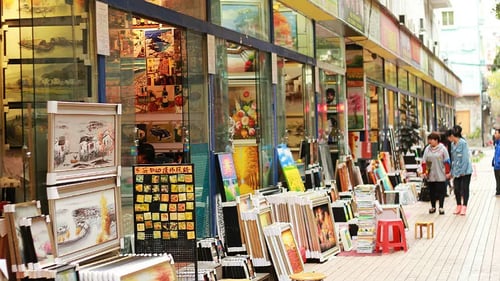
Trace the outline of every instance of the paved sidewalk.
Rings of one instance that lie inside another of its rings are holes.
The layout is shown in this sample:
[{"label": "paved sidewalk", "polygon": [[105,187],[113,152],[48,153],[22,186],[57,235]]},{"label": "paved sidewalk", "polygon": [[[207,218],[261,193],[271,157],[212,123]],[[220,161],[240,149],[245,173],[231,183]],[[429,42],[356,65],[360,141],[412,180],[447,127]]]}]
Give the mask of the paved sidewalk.
[{"label": "paved sidewalk", "polygon": [[[495,181],[491,163],[494,148],[478,148],[484,152],[484,156],[479,163],[473,163],[474,171],[471,181],[468,211],[466,216],[457,216],[452,214],[456,206],[454,195],[447,197],[445,201],[446,215],[428,214],[429,202],[418,202],[414,204],[404,206],[410,226],[406,233],[409,248],[407,252],[398,251],[387,254],[371,256],[337,256],[322,264],[306,263],[306,271],[316,271],[324,273],[328,276],[325,280],[368,280],[372,281],[383,280],[500,280],[500,197],[495,196]],[[414,223],[418,220],[432,220],[435,225],[435,235],[433,239],[414,239]]]}]

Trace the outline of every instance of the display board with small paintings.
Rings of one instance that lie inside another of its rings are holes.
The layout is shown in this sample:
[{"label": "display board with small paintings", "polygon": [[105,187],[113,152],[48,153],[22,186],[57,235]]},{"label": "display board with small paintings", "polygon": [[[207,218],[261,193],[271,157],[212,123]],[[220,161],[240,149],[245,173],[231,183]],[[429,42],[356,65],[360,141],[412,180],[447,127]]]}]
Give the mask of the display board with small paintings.
[{"label": "display board with small paintings", "polygon": [[140,254],[150,254],[171,253],[175,260],[185,262],[196,262],[195,206],[194,175],[194,164],[167,164],[165,165],[135,165],[133,171],[134,191],[133,195],[134,207],[135,253]]}]

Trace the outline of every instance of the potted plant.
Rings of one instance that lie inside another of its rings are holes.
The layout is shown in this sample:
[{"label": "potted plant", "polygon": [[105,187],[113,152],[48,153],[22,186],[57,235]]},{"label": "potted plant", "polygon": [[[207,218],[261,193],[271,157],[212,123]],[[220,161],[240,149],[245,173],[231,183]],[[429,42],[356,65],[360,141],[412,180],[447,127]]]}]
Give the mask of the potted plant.
[{"label": "potted plant", "polygon": [[420,126],[417,118],[415,105],[410,101],[402,104],[399,109],[400,117],[400,123],[396,135],[398,138],[398,148],[401,153],[406,154],[410,150],[412,146],[417,144],[421,141],[420,130]]}]

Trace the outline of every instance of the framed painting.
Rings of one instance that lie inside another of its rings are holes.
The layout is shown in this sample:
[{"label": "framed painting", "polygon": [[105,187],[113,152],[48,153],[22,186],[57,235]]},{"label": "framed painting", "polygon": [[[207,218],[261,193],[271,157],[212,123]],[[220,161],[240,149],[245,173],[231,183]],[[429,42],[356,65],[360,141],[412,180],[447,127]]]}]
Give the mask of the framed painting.
[{"label": "framed painting", "polygon": [[299,148],[301,143],[301,141],[305,139],[305,129],[304,118],[301,116],[287,116],[286,119],[286,129],[288,133],[287,138],[288,136],[287,145],[291,148]]},{"label": "framed painting", "polygon": [[366,104],[364,91],[364,87],[349,87],[347,93],[348,118],[348,130],[365,130],[366,108]]},{"label": "framed painting", "polygon": [[264,2],[257,0],[252,0],[243,2],[232,0],[231,1],[223,0],[221,3],[221,25],[232,30],[258,38],[264,38],[264,31],[265,24],[263,16],[264,12],[262,4]]},{"label": "framed painting", "polygon": [[217,153],[219,168],[224,191],[225,198],[224,196],[225,201],[235,201],[240,194],[236,172],[234,163],[233,158],[231,153]]},{"label": "framed painting", "polygon": [[343,228],[339,230],[340,238],[341,242],[342,240],[342,244],[344,251],[351,251],[353,248],[353,246],[350,234],[348,228]]},{"label": "framed painting", "polygon": [[248,81],[240,80],[231,80],[228,87],[229,109],[233,123],[233,139],[235,140],[256,139],[258,125],[257,120],[258,107],[257,105],[256,84]]},{"label": "framed painting", "polygon": [[[9,27],[9,31],[5,33],[7,42],[15,42],[18,44],[7,44],[6,48],[7,56],[12,59],[21,58],[27,58],[32,57],[34,53],[37,58],[72,58],[74,51],[77,56],[83,55],[83,32],[72,32],[72,26],[61,26],[57,29],[52,26],[38,26],[36,27],[25,27],[17,28]],[[43,77],[39,81],[44,82]]]},{"label": "framed painting", "polygon": [[35,253],[37,260],[38,264],[42,267],[53,265],[55,262],[55,254],[54,252],[55,246],[52,228],[51,227],[51,222],[49,216],[42,215],[40,216],[32,217],[28,219],[28,225],[30,226],[32,239]]},{"label": "framed painting", "polygon": [[352,185],[349,177],[348,168],[346,164],[347,163],[338,163],[336,168],[337,178],[337,183],[339,183],[340,187],[339,191],[342,192],[346,192],[352,190]]},{"label": "framed painting", "polygon": [[279,162],[289,190],[292,191],[305,191],[305,187],[301,176],[291,152],[289,148],[284,146],[280,146],[276,148],[279,159]]},{"label": "framed painting", "polygon": [[283,249],[286,256],[285,261],[287,265],[289,273],[299,273],[304,271],[304,266],[300,251],[299,251],[293,232],[290,224],[284,224],[281,228],[281,232],[279,238],[281,249]]},{"label": "framed painting", "polygon": [[33,217],[41,215],[41,208],[40,201],[31,201],[27,202],[12,204],[8,204],[4,206],[4,213],[7,220],[9,224],[9,248],[12,264],[19,266],[26,264],[26,258],[24,255],[24,243],[23,238],[21,234],[21,222],[26,218]]},{"label": "framed painting", "polygon": [[259,171],[259,145],[239,145],[234,147],[233,151],[233,155],[234,167],[236,172],[236,176],[238,180],[239,193],[240,195],[244,194],[253,193],[261,187],[261,175]]},{"label": "framed painting", "polygon": [[47,101],[47,109],[49,117],[48,124],[48,150],[47,185],[52,185],[77,181],[101,178],[118,175],[120,167],[120,150],[121,129],[120,124],[121,104],[63,102],[57,101]]},{"label": "framed painting", "polygon": [[73,260],[118,249],[121,235],[120,219],[121,215],[121,208],[119,191],[114,178],[109,178],[66,185],[62,185],[48,188],[47,193],[50,215],[53,221],[53,230],[56,242],[56,256],[62,260]]},{"label": "framed painting", "polygon": [[284,276],[289,276],[285,273],[284,258],[281,254],[279,249],[279,245],[277,240],[277,236],[275,234],[275,229],[278,227],[274,224],[263,228],[265,239],[273,264],[273,266],[276,272],[278,279]]},{"label": "framed painting", "polygon": [[322,256],[326,256],[331,254],[335,254],[339,252],[339,247],[337,239],[337,234],[335,229],[334,218],[331,205],[327,197],[325,197],[320,200],[314,200],[312,206],[314,217],[315,227],[317,238],[319,242],[320,250]]}]

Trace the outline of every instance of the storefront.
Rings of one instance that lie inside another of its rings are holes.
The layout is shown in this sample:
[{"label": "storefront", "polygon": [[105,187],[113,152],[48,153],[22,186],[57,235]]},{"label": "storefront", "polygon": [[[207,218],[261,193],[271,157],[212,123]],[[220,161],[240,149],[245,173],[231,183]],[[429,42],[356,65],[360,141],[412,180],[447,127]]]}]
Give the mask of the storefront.
[{"label": "storefront", "polygon": [[[2,86],[5,122],[2,133],[9,149],[1,152],[4,174],[23,179],[24,192],[17,192],[15,201],[46,198],[47,146],[47,121],[46,102],[50,100],[113,103],[122,104],[121,145],[121,186],[125,233],[131,233],[132,209],[132,167],[136,162],[137,146],[141,141],[154,144],[159,161],[194,163],[198,207],[196,211],[198,238],[216,234],[215,218],[216,194],[220,192],[216,171],[217,154],[232,152],[242,195],[283,181],[275,150],[278,145],[286,144],[305,167],[319,162],[317,150],[308,156],[301,153],[301,143],[326,143],[329,155],[334,163],[347,153],[357,158],[373,158],[384,146],[384,132],[390,127],[396,128],[409,115],[417,115],[419,124],[428,131],[447,124],[452,122],[455,89],[456,78],[434,59],[434,79],[417,64],[411,64],[404,54],[401,64],[394,52],[380,51],[390,47],[356,44],[355,39],[364,33],[369,22],[363,20],[363,1],[356,1],[357,5],[346,7],[334,1],[327,7],[332,13],[310,11],[307,1],[283,1],[296,11],[277,1],[210,1],[209,8],[206,1],[131,1],[111,0],[95,3],[86,1],[58,2],[52,6],[33,4],[21,5],[14,1],[2,1],[2,49]],[[408,111],[404,114],[400,111],[406,104]],[[347,52],[357,51],[353,58]]]}]

